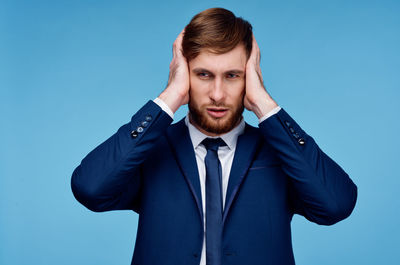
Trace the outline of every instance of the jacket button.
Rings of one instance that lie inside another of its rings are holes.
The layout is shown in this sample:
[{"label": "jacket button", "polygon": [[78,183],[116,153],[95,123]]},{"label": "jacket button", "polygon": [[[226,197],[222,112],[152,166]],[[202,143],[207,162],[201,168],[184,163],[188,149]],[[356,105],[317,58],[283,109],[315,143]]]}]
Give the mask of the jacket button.
[{"label": "jacket button", "polygon": [[286,121],[285,122],[286,126],[290,126],[290,122]]},{"label": "jacket button", "polygon": [[142,133],[144,129],[142,128],[144,127],[139,126],[137,129],[138,134],[139,133]]},{"label": "jacket button", "polygon": [[290,132],[293,133],[296,131],[291,127],[289,127]]},{"label": "jacket button", "polygon": [[134,129],[131,133],[132,138],[136,138],[138,136],[138,132],[135,130]]},{"label": "jacket button", "polygon": [[305,144],[305,140],[302,138],[301,137],[298,141],[298,142],[300,145],[304,145]]},{"label": "jacket button", "polygon": [[299,138],[299,134],[298,133],[294,133],[292,134],[297,140]]},{"label": "jacket button", "polygon": [[147,127],[148,126],[148,122],[146,121],[142,121],[141,126],[143,127]]},{"label": "jacket button", "polygon": [[146,121],[148,122],[152,120],[152,116],[151,115],[147,115],[145,118]]}]

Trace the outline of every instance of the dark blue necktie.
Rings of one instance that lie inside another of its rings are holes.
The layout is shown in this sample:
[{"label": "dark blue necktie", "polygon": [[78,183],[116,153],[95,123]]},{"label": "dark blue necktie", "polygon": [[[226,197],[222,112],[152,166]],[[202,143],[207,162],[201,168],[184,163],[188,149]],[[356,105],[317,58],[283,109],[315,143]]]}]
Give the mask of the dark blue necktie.
[{"label": "dark blue necktie", "polygon": [[206,254],[206,265],[221,265],[222,261],[222,218],[223,214],[222,195],[221,189],[222,185],[222,172],[221,165],[218,158],[218,147],[226,145],[224,141],[220,138],[207,138],[202,141],[207,150],[207,153],[205,158],[206,176]]}]

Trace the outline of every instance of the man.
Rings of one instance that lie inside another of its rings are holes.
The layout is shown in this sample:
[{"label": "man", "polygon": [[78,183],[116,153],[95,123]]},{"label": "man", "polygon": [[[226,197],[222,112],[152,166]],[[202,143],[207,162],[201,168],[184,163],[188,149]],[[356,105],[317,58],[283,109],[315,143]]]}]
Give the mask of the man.
[{"label": "man", "polygon": [[[357,187],[339,165],[326,155],[309,135],[271,97],[264,88],[260,67],[260,51],[248,22],[221,8],[212,8],[197,14],[179,35],[174,43],[168,85],[158,98],[145,104],[132,118],[130,122],[120,127],[118,131],[88,154],[74,171],[70,182],[75,198],[89,209],[97,212],[113,210],[131,209],[140,215],[132,264],[170,265],[267,264],[294,264],[290,223],[295,212],[318,224],[331,225],[349,216],[356,203]],[[242,113],[245,107],[259,117],[258,128],[250,126],[243,120]],[[175,111],[184,104],[189,104],[189,112],[185,119],[171,125]]]}]

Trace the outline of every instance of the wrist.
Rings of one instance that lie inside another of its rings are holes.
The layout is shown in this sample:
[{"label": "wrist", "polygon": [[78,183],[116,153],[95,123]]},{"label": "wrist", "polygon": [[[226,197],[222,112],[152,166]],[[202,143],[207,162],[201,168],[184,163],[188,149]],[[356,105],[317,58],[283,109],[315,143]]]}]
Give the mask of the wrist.
[{"label": "wrist", "polygon": [[266,92],[266,95],[262,97],[257,97],[257,99],[251,104],[252,106],[252,110],[258,118],[259,120],[272,110],[278,106],[278,105]]},{"label": "wrist", "polygon": [[183,101],[178,93],[176,93],[174,89],[170,89],[168,86],[158,97],[159,98],[166,104],[168,105],[168,106],[174,114],[177,111],[182,104]]}]

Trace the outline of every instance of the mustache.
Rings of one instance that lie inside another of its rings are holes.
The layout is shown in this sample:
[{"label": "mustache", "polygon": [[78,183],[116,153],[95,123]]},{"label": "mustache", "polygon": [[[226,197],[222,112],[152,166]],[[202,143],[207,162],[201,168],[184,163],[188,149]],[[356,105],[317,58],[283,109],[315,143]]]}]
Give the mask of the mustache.
[{"label": "mustache", "polygon": [[211,102],[211,103],[203,105],[206,108],[218,107],[219,108],[230,108],[234,107],[232,105],[228,105],[223,102],[220,103],[216,102]]}]

